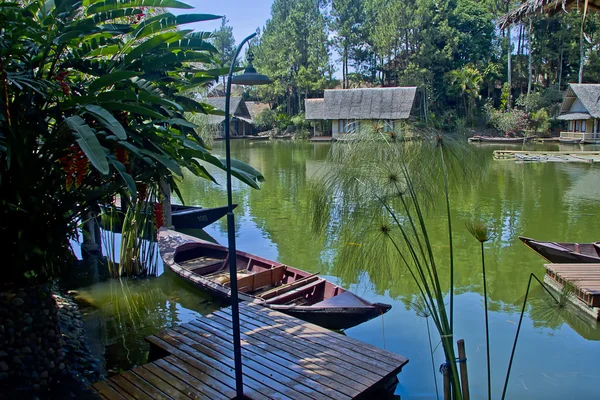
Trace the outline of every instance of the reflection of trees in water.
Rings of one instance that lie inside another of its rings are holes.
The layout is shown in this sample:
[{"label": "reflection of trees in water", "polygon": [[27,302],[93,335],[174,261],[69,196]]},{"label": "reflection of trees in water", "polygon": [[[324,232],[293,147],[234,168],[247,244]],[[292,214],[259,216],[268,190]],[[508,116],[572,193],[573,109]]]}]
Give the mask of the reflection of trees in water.
[{"label": "reflection of trees in water", "polygon": [[[518,235],[549,239],[587,242],[596,240],[600,234],[595,226],[586,222],[598,214],[593,208],[586,208],[581,199],[565,195],[579,180],[596,166],[502,162],[492,160],[493,147],[478,149],[486,163],[478,166],[480,175],[477,179],[461,180],[461,164],[470,162],[460,158],[451,170],[457,171],[450,175],[452,215],[454,227],[456,293],[476,292],[482,294],[481,269],[477,243],[465,229],[464,222],[475,218],[491,224],[496,234],[486,246],[486,267],[491,311],[519,312],[529,273],[533,272],[542,278],[544,261],[517,240]],[[262,190],[258,191],[238,185],[234,200],[240,204],[236,212],[237,229],[243,218],[251,219],[277,247],[280,261],[314,272],[318,271],[339,277],[345,287],[357,283],[363,275],[369,277],[375,292],[399,299],[408,305],[417,288],[407,271],[396,262],[385,261],[386,255],[377,255],[381,260],[371,267],[355,254],[356,260],[341,255],[348,246],[356,253],[354,244],[363,233],[359,219],[349,221],[347,231],[339,234],[330,229],[315,238],[308,226],[310,217],[308,185],[328,166],[327,153],[331,145],[300,142],[251,143],[247,141],[232,141],[233,156],[262,171],[266,179]],[[447,225],[443,203],[435,202],[427,209],[426,219],[439,269],[443,288],[448,286],[448,266]],[[225,200],[224,187],[218,187],[207,182],[185,178],[181,188],[188,203],[209,206],[222,205]],[[343,223],[338,209],[332,209],[332,229]],[[429,159],[422,158],[420,169],[434,168]],[[223,144],[218,142],[215,146],[217,153]],[[221,230],[225,232],[226,228],[222,220]]]},{"label": "reflection of trees in water", "polygon": [[88,313],[87,319],[96,319],[98,326],[90,332],[92,342],[100,341],[104,350],[106,369],[110,372],[114,372],[147,362],[149,348],[144,338],[162,330],[187,321],[192,318],[211,312],[217,307],[209,297],[181,282],[172,273],[158,278],[139,280],[113,279],[80,291],[78,296],[97,309]]}]

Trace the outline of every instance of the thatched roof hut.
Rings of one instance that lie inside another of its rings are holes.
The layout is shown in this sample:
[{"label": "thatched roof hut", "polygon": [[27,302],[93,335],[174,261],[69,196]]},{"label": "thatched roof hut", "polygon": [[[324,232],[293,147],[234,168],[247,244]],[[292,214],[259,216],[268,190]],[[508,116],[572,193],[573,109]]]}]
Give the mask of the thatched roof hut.
[{"label": "thatched roof hut", "polygon": [[416,93],[416,87],[394,87],[392,88],[371,88],[332,90],[325,90],[323,99],[308,99],[305,102],[307,120],[341,120],[345,119],[366,120],[392,120],[409,119]]},{"label": "thatched roof hut", "polygon": [[[231,116],[252,124],[252,118],[241,96],[230,97],[230,114]],[[209,97],[199,100],[203,103],[209,104],[216,109],[223,111],[225,111],[225,97]],[[214,124],[219,124],[224,121],[224,116],[214,115],[209,115],[209,123]]]},{"label": "thatched roof hut", "polygon": [[[520,22],[535,14],[545,14],[550,16],[562,11],[569,11],[575,9],[583,10],[585,4],[585,0],[527,0],[518,7],[502,17],[499,21],[499,26],[502,29],[513,23]],[[588,10],[598,12],[600,12],[600,0],[588,0]]]},{"label": "thatched roof hut", "polygon": [[270,107],[269,103],[265,103],[253,101],[246,101],[245,103],[250,115],[253,120],[265,110],[270,109]]},{"label": "thatched roof hut", "polygon": [[[561,106],[560,114],[558,118],[560,120],[586,120],[590,118],[600,118],[600,84],[570,84]],[[580,102],[579,107],[573,105],[577,102]]]}]

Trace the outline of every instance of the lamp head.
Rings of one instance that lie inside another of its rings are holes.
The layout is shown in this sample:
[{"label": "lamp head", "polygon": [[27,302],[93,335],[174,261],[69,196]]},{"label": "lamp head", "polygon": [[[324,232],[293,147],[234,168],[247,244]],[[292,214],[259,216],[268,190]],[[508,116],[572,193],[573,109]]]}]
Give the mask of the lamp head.
[{"label": "lamp head", "polygon": [[273,82],[266,76],[258,73],[253,66],[252,62],[254,58],[253,53],[249,51],[248,58],[248,64],[244,72],[240,75],[236,75],[231,78],[231,83],[238,85],[245,85],[249,86],[269,84]]}]

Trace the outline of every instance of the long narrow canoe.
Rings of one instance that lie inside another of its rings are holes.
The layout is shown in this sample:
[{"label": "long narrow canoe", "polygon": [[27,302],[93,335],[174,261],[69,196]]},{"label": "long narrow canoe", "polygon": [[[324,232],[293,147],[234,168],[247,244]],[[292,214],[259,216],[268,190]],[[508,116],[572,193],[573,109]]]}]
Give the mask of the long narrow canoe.
[{"label": "long narrow canoe", "polygon": [[[314,274],[254,255],[237,250],[236,262],[239,300],[253,302],[329,329],[341,330],[355,326],[383,314],[391,309],[391,305],[380,303],[372,303]],[[196,238],[163,228],[160,230],[158,239],[161,255],[166,266],[188,282],[219,297],[229,298],[231,294],[228,265],[228,249],[223,246],[206,242]]]},{"label": "long narrow canoe", "polygon": [[545,259],[552,263],[600,263],[600,242],[588,243],[551,242],[544,242],[520,236],[519,238],[526,245]]},{"label": "long narrow canoe", "polygon": [[532,137],[517,137],[511,138],[503,137],[481,136],[474,136],[470,138],[469,137],[469,141],[474,142],[498,143],[507,144],[517,144],[530,141]]},{"label": "long narrow canoe", "polygon": [[[201,229],[215,222],[227,214],[228,209],[227,206],[212,208],[205,208],[193,206],[171,205],[171,211],[172,223],[175,229]],[[238,205],[234,205],[235,208]]]}]

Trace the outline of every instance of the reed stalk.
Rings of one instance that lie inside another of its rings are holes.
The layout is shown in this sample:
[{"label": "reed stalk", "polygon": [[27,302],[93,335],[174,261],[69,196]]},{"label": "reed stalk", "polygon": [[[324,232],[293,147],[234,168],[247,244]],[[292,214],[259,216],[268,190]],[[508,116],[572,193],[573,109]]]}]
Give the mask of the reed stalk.
[{"label": "reed stalk", "polygon": [[531,273],[528,282],[523,303],[517,328],[512,348],[509,362],[501,399],[504,400],[505,398],[513,362],[517,344],[523,319],[531,286],[532,280],[535,279],[540,285],[551,297],[557,306],[561,307],[565,304],[554,296],[546,286],[539,279],[535,274]]},{"label": "reed stalk", "polygon": [[486,345],[487,371],[487,380],[488,400],[491,400],[491,370],[490,351],[489,328],[488,307],[487,284],[485,264],[485,258],[484,243],[490,240],[492,236],[491,232],[486,225],[479,221],[468,221],[466,224],[467,230],[480,242],[481,250],[482,269],[483,289],[484,305],[485,325]]}]

